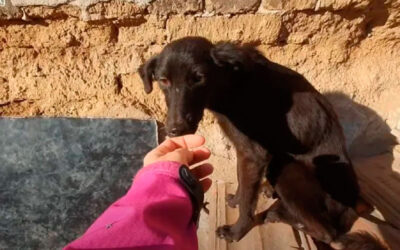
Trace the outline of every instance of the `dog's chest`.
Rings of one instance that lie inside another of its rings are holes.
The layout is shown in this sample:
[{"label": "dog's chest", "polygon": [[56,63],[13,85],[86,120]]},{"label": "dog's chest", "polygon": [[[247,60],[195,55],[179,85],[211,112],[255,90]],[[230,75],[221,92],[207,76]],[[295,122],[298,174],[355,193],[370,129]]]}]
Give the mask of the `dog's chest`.
[{"label": "dog's chest", "polygon": [[221,128],[226,135],[234,145],[238,153],[245,157],[249,159],[253,159],[257,161],[265,161],[268,157],[268,151],[263,147],[259,144],[251,139],[243,133],[237,129],[231,121],[226,116],[216,112],[213,112],[214,116],[216,117]]}]

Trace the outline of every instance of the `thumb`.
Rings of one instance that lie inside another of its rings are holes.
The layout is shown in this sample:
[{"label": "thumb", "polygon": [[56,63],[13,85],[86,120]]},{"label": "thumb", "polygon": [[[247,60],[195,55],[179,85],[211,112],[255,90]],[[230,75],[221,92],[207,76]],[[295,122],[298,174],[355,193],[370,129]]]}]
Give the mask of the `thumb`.
[{"label": "thumb", "polygon": [[192,151],[191,151],[186,148],[182,148],[178,149],[171,153],[175,155],[177,159],[175,159],[179,162],[183,163],[187,166],[189,166],[189,163],[193,161],[194,156]]}]

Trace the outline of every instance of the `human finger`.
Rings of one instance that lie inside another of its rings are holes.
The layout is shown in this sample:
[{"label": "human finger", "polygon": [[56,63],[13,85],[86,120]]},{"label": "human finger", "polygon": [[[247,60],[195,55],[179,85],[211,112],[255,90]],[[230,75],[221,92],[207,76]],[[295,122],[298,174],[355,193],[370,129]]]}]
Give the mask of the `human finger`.
[{"label": "human finger", "polygon": [[203,136],[197,135],[187,135],[183,136],[170,138],[166,140],[163,142],[150,153],[152,153],[158,156],[163,155],[164,155],[175,150],[179,148],[193,148],[198,147],[204,144],[205,140]]},{"label": "human finger", "polygon": [[194,134],[188,134],[190,135],[186,135],[178,137],[174,137],[170,138],[174,143],[180,147],[187,148],[195,148],[201,146],[205,143],[205,138],[202,136]]},{"label": "human finger", "polygon": [[211,153],[209,149],[202,147],[204,148],[194,149],[196,150],[191,150],[193,153],[193,159],[188,163],[191,165],[201,162],[208,159],[210,157]]},{"label": "human finger", "polygon": [[200,165],[191,169],[190,170],[193,175],[195,175],[198,180],[202,179],[209,175],[213,172],[213,166],[211,164],[207,163]]},{"label": "human finger", "polygon": [[212,180],[209,178],[207,178],[200,181],[201,186],[202,185],[204,193],[205,192],[207,192],[210,188],[212,184]]}]

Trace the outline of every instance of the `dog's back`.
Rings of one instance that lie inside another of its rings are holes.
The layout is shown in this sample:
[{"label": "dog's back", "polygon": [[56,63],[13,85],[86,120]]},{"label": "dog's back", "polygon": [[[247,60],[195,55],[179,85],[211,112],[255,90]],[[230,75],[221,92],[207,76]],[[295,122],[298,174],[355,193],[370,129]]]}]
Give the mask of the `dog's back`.
[{"label": "dog's back", "polygon": [[[324,154],[335,154],[343,161],[348,161],[344,147],[344,139],[341,128],[335,113],[331,105],[304,77],[288,68],[270,61],[254,48],[248,47],[240,47],[228,44],[216,45],[218,53],[214,53],[214,57],[219,58],[223,66],[220,70],[225,77],[219,81],[229,82],[221,85],[221,89],[214,90],[215,94],[210,97],[210,109],[227,116],[238,129],[255,141],[266,148],[272,154],[285,152],[295,155],[302,155],[307,154],[307,158],[301,159],[311,166],[313,156]],[[220,97],[223,92],[224,98]]]}]

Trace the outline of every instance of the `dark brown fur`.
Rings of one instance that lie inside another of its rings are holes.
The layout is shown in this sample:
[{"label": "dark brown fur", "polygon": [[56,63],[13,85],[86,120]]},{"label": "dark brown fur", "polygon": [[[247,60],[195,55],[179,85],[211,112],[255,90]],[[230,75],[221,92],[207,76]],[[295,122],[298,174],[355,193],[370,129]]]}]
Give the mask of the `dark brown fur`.
[{"label": "dark brown fur", "polygon": [[[238,152],[238,176],[239,186],[235,195],[228,196],[228,201],[231,206],[239,205],[240,215],[236,224],[220,227],[217,231],[218,235],[228,240],[240,240],[254,225],[254,211],[260,181],[271,157],[279,157],[283,155],[289,155],[315,174],[323,190],[335,200],[346,206],[354,208],[360,198],[357,180],[350,160],[347,154],[341,127],[330,103],[301,75],[289,69],[270,61],[252,47],[238,46],[231,43],[223,43],[213,44],[202,37],[187,37],[173,42],[166,46],[160,54],[153,57],[140,67],[139,72],[148,94],[152,89],[152,80],[158,81],[164,94],[168,108],[166,129],[169,135],[174,136],[195,132],[205,109],[209,109],[221,117],[220,121],[228,137],[234,142]],[[308,213],[304,210],[298,214]]]},{"label": "dark brown fur", "polygon": [[331,247],[331,243],[339,249],[356,250],[382,250],[387,249],[376,237],[366,232],[349,232],[354,222],[358,217],[357,213],[351,208],[347,207],[335,200],[327,193],[323,189],[312,171],[302,164],[294,160],[290,157],[273,158],[268,168],[267,178],[274,187],[277,194],[278,199],[270,208],[256,216],[258,223],[269,222],[282,222],[290,225],[297,229],[305,232],[314,238],[319,249],[336,249]]}]

